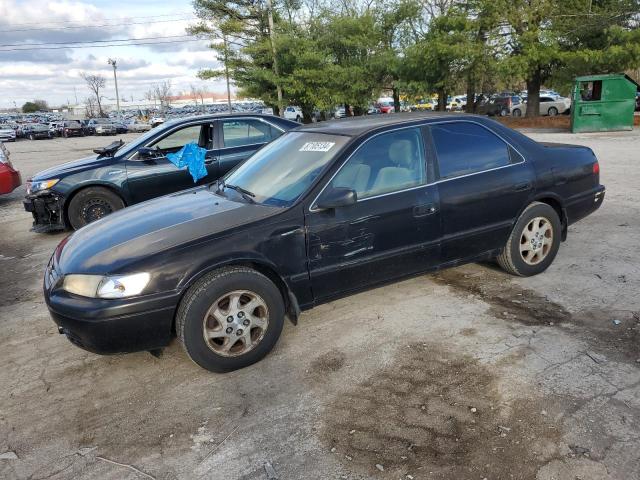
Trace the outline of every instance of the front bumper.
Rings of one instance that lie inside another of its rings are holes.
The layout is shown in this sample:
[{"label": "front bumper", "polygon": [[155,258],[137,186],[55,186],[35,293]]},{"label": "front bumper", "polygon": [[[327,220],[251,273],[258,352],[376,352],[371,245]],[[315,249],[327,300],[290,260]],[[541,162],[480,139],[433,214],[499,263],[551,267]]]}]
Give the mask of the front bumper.
[{"label": "front bumper", "polygon": [[62,230],[66,229],[63,212],[64,198],[63,196],[52,191],[43,191],[27,195],[23,200],[23,206],[26,211],[32,213],[33,219],[32,231],[40,233]]},{"label": "front bumper", "polygon": [[31,132],[26,135],[28,138],[32,137],[35,139],[46,139],[50,138],[50,134],[47,130],[47,132]]},{"label": "front bumper", "polygon": [[64,334],[76,346],[97,354],[114,354],[157,349],[167,346],[172,337],[173,320],[180,296],[175,291],[168,294],[155,294],[115,300],[88,298],[70,294],[60,288],[63,280],[53,272],[50,264],[45,275],[44,288],[44,296],[52,318],[58,327],[59,333]]},{"label": "front bumper", "polygon": [[83,131],[80,129],[69,129],[71,130],[66,130],[62,132],[63,137],[64,136],[71,137],[77,136],[78,137],[83,135]]}]

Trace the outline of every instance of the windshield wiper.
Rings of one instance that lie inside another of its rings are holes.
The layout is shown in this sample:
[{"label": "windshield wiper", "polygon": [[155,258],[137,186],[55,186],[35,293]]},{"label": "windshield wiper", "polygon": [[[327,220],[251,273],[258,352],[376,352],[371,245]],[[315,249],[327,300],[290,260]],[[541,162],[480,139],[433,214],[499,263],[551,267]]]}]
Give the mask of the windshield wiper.
[{"label": "windshield wiper", "polygon": [[251,203],[256,203],[253,197],[255,197],[255,194],[241,187],[240,186],[227,184],[223,182],[222,185],[223,188],[229,188],[234,190],[240,193],[243,197],[246,200]]}]

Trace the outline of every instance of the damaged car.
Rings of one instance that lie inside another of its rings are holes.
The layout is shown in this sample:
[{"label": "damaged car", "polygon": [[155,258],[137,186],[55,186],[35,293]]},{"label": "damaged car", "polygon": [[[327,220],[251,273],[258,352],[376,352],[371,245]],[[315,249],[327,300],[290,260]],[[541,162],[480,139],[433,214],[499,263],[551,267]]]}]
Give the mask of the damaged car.
[{"label": "damaged car", "polygon": [[10,160],[10,153],[2,142],[0,142],[0,195],[8,194],[12,192],[22,184],[22,181],[20,172],[14,168]]},{"label": "damaged car", "polygon": [[27,180],[27,194],[23,202],[25,210],[33,214],[33,230],[40,232],[80,228],[117,210],[153,198],[195,186],[188,170],[176,168],[165,156],[178,151],[187,144],[194,143],[206,150],[205,166],[208,175],[197,183],[205,184],[216,180],[267,143],[300,124],[274,116],[255,114],[221,114],[170,121],[150,131],[128,144],[117,141],[103,148],[94,150],[96,155],[45,170]]},{"label": "damaged car", "polygon": [[524,277],[542,273],[552,264],[570,225],[600,208],[606,190],[599,182],[599,163],[591,148],[561,144],[542,144],[483,116],[412,114],[368,117],[307,125],[283,134],[217,182],[135,205],[79,230],[61,242],[50,259],[44,278],[44,299],[59,330],[73,343],[92,352],[111,353],[158,349],[167,345],[175,332],[189,357],[204,369],[221,372],[245,367],[265,357],[278,341],[286,315],[296,324],[301,311],[343,296],[422,273],[473,261],[495,259],[506,272]]}]

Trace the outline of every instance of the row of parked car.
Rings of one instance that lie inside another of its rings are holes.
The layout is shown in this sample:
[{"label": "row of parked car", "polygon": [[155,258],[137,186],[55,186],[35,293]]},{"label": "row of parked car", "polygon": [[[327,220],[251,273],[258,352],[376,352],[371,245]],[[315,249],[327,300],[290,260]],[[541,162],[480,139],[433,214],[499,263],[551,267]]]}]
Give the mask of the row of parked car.
[{"label": "row of parked car", "polygon": [[[517,94],[510,92],[505,92],[489,95],[481,94],[476,97],[476,113],[491,116],[513,116],[518,117],[526,115],[528,93],[524,91]],[[571,99],[564,97],[552,90],[541,90],[540,99],[539,114],[545,116],[555,116],[561,114],[569,114],[571,106]],[[449,97],[446,106],[446,111],[463,111],[468,103],[466,95]],[[437,99],[421,100],[411,107],[411,111],[428,111],[437,110]]]},{"label": "row of parked car", "polygon": [[127,122],[113,121],[107,118],[96,118],[87,120],[65,120],[46,123],[0,123],[0,142],[12,142],[22,138],[33,140],[61,137],[65,138],[92,135],[113,135],[133,132],[137,133],[149,131],[153,126],[149,123],[134,119]]}]

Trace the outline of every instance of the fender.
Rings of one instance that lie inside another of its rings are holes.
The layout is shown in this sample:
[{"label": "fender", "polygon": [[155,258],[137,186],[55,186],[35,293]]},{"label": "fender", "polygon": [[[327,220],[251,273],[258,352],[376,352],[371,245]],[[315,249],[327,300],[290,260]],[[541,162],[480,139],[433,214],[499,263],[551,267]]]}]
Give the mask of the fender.
[{"label": "fender", "polygon": [[522,214],[522,213],[530,203],[536,201],[549,204],[559,215],[562,227],[561,238],[562,241],[566,241],[568,230],[568,218],[563,199],[557,194],[551,191],[537,191],[531,198],[528,204],[523,206],[519,212],[516,221]]},{"label": "fender", "polygon": [[194,274],[183,279],[178,286],[180,293],[180,301],[191,286],[208,273],[227,266],[246,266],[254,269],[269,278],[278,288],[282,295],[288,317],[293,324],[297,325],[301,310],[297,297],[285,279],[274,264],[267,259],[254,253],[249,253],[245,252],[214,260],[198,268]]}]

